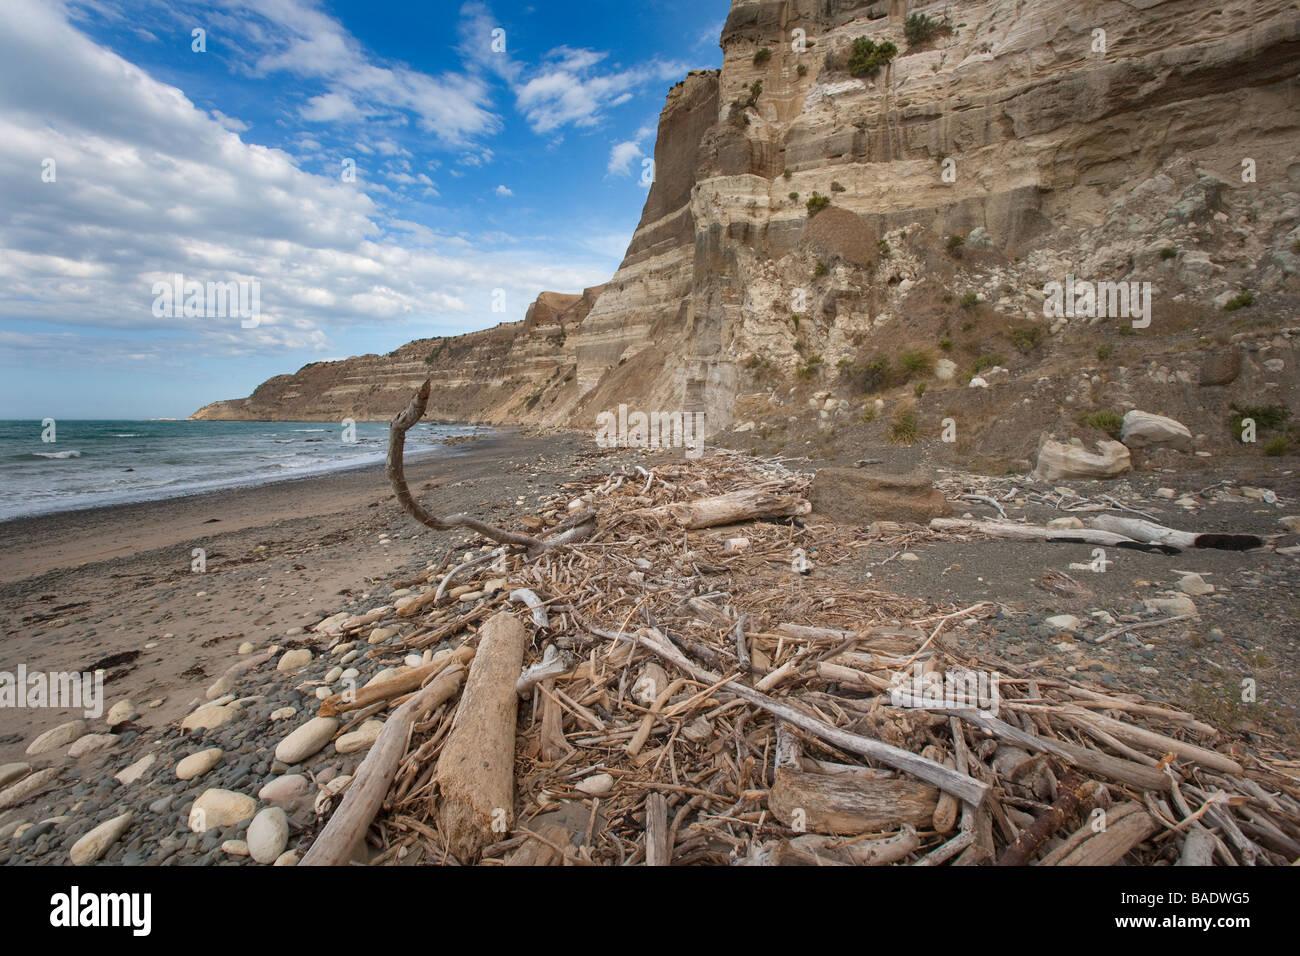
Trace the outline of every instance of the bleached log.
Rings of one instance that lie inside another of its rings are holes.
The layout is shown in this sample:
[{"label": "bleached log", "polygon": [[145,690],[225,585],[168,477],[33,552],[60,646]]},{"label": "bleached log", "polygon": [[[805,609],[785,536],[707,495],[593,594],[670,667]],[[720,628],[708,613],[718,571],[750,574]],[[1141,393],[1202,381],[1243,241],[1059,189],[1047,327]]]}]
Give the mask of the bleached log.
[{"label": "bleached log", "polygon": [[451,852],[464,863],[476,861],[483,847],[499,838],[513,826],[514,760],[518,698],[516,690],[528,637],[525,627],[511,614],[500,612],[488,620],[479,631],[479,642],[462,697],[435,771],[438,794],[436,810],[439,832]]},{"label": "bleached log", "polygon": [[850,843],[836,837],[810,834],[780,843],[772,855],[773,865],[833,865],[878,866],[891,864],[904,858],[919,847],[920,840],[913,826],[905,825],[896,835],[879,839],[861,840]]},{"label": "bleached log", "polygon": [[982,521],[948,518],[933,518],[928,525],[932,530],[979,534],[1002,539],[1028,541],[1051,541],[1084,543],[1146,551],[1157,551],[1168,554],[1178,553],[1179,549],[1169,545],[1136,541],[1125,535],[1091,528],[1075,529],[1055,529],[1039,526],[997,521]]},{"label": "bleached log", "polygon": [[635,514],[670,520],[681,528],[693,530],[762,518],[800,516],[810,513],[812,504],[800,495],[784,491],[784,484],[775,488],[762,485],[731,492],[723,495],[686,502],[673,503],[639,511]]},{"label": "bleached log", "polygon": [[927,829],[931,824],[939,794],[937,789],[906,778],[884,778],[874,775],[809,773],[777,767],[774,784],[768,795],[768,805],[772,812],[784,825],[817,833],[851,835],[894,828],[904,823]]},{"label": "bleached log", "polygon": [[1039,865],[1086,866],[1108,866],[1116,864],[1131,850],[1158,830],[1160,825],[1139,803],[1131,801],[1114,808],[1107,813],[1105,830],[1095,830],[1091,820],[1087,821],[1062,844],[1042,859]]},{"label": "bleached log", "polygon": [[553,645],[548,645],[541,660],[524,670],[516,682],[516,691],[521,698],[531,693],[534,686],[543,681],[568,673],[577,667],[578,661],[570,651],[561,651]]},{"label": "bleached log", "polygon": [[420,717],[453,697],[466,673],[462,665],[456,664],[400,706],[387,720],[379,736],[356,771],[341,803],[299,865],[304,866],[330,866],[346,863],[356,842],[362,838],[379,809],[401,762],[412,727]]},{"label": "bleached log", "polygon": [[432,676],[455,663],[466,664],[475,656],[474,647],[464,646],[459,648],[444,650],[438,654],[427,664],[416,667],[387,681],[334,695],[322,701],[317,715],[326,717],[367,707],[372,704],[398,697],[424,684]]},{"label": "bleached log", "polygon": [[1174,546],[1180,548],[1192,548],[1239,551],[1262,547],[1264,542],[1258,535],[1231,533],[1194,533],[1177,530],[1146,520],[1110,515],[1099,515],[1088,520],[1088,526],[1098,530],[1123,535],[1137,541]]}]

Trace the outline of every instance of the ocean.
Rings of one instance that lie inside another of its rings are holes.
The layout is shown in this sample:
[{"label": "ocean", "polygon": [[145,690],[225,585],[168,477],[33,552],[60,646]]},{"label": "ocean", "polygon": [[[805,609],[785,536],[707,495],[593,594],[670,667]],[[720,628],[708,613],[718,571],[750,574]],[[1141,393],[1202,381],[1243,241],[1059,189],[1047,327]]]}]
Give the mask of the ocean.
[{"label": "ocean", "polygon": [[[354,442],[344,441],[343,426],[329,422],[275,422],[56,420],[52,443],[42,439],[50,431],[39,421],[0,420],[0,520],[114,504],[157,500],[224,488],[253,486],[382,461],[387,453],[388,423],[356,423]],[[447,438],[483,432],[480,427],[419,423],[407,433],[407,453],[437,449]]]}]

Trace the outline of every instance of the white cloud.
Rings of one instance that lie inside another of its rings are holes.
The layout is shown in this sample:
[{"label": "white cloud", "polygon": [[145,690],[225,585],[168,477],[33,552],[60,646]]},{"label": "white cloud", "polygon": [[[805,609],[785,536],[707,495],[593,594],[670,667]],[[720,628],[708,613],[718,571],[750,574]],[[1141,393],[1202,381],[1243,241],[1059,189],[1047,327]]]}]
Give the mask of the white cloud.
[{"label": "white cloud", "polygon": [[[142,355],[155,358],[330,348],[329,333],[354,325],[455,320],[463,326],[490,325],[503,318],[490,312],[492,288],[506,288],[516,318],[542,289],[576,290],[608,277],[597,260],[556,262],[545,244],[504,248],[442,235],[405,220],[389,222],[367,192],[381,188],[372,182],[342,183],[335,159],[323,163],[330,175],[308,173],[286,152],[250,143],[187,98],[77,31],[43,0],[11,0],[0,23],[0,180],[13,186],[0,192],[0,320],[46,323],[51,332],[5,331],[3,345],[31,352],[98,356],[103,364]],[[258,279],[263,317],[258,328],[242,329],[239,318],[175,319],[152,316],[152,282],[178,273],[201,282]],[[429,190],[433,181],[400,156],[391,155],[392,171]],[[56,160],[56,181],[41,182],[42,160]],[[109,347],[103,329],[130,333]],[[312,155],[307,164],[320,169],[320,156]],[[299,139],[300,148],[320,145]]]},{"label": "white cloud", "polygon": [[513,196],[513,192],[507,187],[503,185],[498,185],[494,191],[497,196],[502,197],[508,197]]},{"label": "white cloud", "polygon": [[601,74],[593,69],[606,58],[606,54],[588,50],[577,50],[561,47],[547,55],[548,61],[534,71],[533,76],[515,88],[517,105],[535,132],[548,133],[568,124],[580,127],[596,126],[603,118],[606,111],[630,100],[636,90],[653,81],[679,77],[688,71],[682,63],[655,61],[643,66]]},{"label": "white cloud", "polygon": [[647,155],[641,147],[642,142],[648,138],[653,136],[655,131],[651,125],[641,126],[632,139],[617,143],[612,147],[607,167],[607,176],[628,175],[632,172],[632,164]]}]

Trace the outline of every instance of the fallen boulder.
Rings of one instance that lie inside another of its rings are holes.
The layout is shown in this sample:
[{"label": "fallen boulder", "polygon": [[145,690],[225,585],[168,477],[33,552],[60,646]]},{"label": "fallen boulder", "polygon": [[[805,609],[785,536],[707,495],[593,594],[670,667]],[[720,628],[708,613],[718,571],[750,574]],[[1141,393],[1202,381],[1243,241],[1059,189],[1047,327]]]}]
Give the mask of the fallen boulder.
[{"label": "fallen boulder", "polygon": [[1181,423],[1173,419],[1133,409],[1124,414],[1121,436],[1121,441],[1130,448],[1139,448],[1151,445],[1168,445],[1179,451],[1188,452],[1192,451],[1192,436],[1189,429]]},{"label": "fallen boulder", "polygon": [[1108,440],[1097,442],[1097,453],[1090,453],[1081,445],[1068,444],[1051,439],[1045,435],[1040,439],[1035,474],[1040,478],[1051,482],[1065,478],[1113,478],[1131,469],[1131,455],[1128,447],[1118,441]]}]

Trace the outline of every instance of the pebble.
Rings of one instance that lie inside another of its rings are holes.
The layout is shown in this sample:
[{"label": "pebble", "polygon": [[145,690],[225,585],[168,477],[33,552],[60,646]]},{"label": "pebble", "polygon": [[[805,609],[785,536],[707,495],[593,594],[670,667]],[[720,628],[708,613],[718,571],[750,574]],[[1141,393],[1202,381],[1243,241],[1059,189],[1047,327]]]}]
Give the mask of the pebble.
[{"label": "pebble", "polygon": [[58,776],[59,772],[58,768],[47,768],[37,771],[22,779],[8,788],[0,792],[0,809],[5,809],[12,806],[17,806],[41,791]]},{"label": "pebble", "polygon": [[1192,596],[1201,596],[1214,593],[1215,587],[1207,583],[1200,574],[1193,573],[1182,576],[1177,585],[1178,590]]},{"label": "pebble", "polygon": [[190,755],[177,762],[175,769],[176,777],[180,780],[190,780],[205,774],[218,764],[222,758],[224,752],[219,748],[209,748]]},{"label": "pebble", "polygon": [[1044,623],[1049,626],[1059,630],[1072,630],[1077,629],[1080,623],[1079,618],[1073,615],[1065,614],[1046,618]]},{"label": "pebble", "polygon": [[313,656],[311,650],[306,648],[301,648],[285,652],[281,657],[277,665],[277,671],[283,672],[298,669],[310,662]]},{"label": "pebble", "polygon": [[75,865],[86,865],[100,858],[121,836],[130,824],[133,816],[130,811],[100,824],[76,841],[69,851],[70,860]]},{"label": "pebble", "polygon": [[101,750],[116,747],[121,741],[120,736],[109,734],[88,734],[74,741],[68,750],[68,755],[74,759]]},{"label": "pebble", "polygon": [[275,866],[296,866],[300,860],[296,850],[288,850],[279,856],[272,865]]},{"label": "pebble", "polygon": [[256,862],[267,864],[274,863],[284,852],[288,841],[289,831],[288,819],[283,809],[277,806],[272,806],[263,809],[257,813],[249,827],[246,836],[249,853]]},{"label": "pebble", "polygon": [[320,686],[315,689],[314,694],[315,698],[322,701],[330,697],[332,693],[330,686]]},{"label": "pebble", "polygon": [[66,747],[85,734],[86,730],[86,721],[82,719],[76,719],[56,726],[37,736],[26,749],[25,754],[30,755],[35,755]]},{"label": "pebble", "polygon": [[608,773],[599,773],[584,779],[577,784],[575,789],[585,794],[596,796],[607,794],[614,788],[614,777]]},{"label": "pebble", "polygon": [[229,722],[239,715],[239,707],[237,703],[218,704],[214,702],[201,706],[183,719],[181,725],[182,732],[194,729],[213,729]]},{"label": "pebble", "polygon": [[285,706],[272,711],[269,717],[272,721],[277,721],[287,719],[298,713],[294,707]]},{"label": "pebble", "polygon": [[150,752],[115,775],[115,779],[123,786],[127,786],[136,782],[143,778],[153,766],[157,759],[156,753]]},{"label": "pebble", "polygon": [[237,649],[237,654],[242,656],[252,653],[255,647],[251,642],[242,642]]},{"label": "pebble", "polygon": [[229,856],[248,857],[250,854],[249,845],[243,840],[227,840],[222,843],[220,849]]},{"label": "pebble", "polygon": [[330,740],[339,727],[339,719],[331,717],[314,717],[296,729],[283,739],[275,749],[275,758],[286,764],[295,764],[319,752]]},{"label": "pebble", "polygon": [[135,704],[129,699],[124,699],[114,704],[107,714],[106,721],[110,727],[114,727],[133,719],[138,713]]},{"label": "pebble", "polygon": [[332,684],[339,680],[343,672],[343,668],[339,666],[334,666],[323,678],[325,684]]},{"label": "pebble", "polygon": [[3,788],[20,779],[30,772],[31,768],[29,764],[21,762],[16,762],[0,765],[0,788]]},{"label": "pebble", "polygon": [[195,833],[204,833],[215,828],[229,827],[254,816],[257,804],[255,800],[247,795],[220,788],[212,788],[207,790],[194,801],[188,816],[188,828]]},{"label": "pebble", "polygon": [[369,635],[368,639],[368,644],[373,645],[383,643],[398,633],[396,627],[380,627],[372,630]]},{"label": "pebble", "polygon": [[335,751],[340,754],[346,754],[368,749],[378,738],[383,729],[383,722],[376,720],[367,720],[357,730],[343,735],[335,741]]},{"label": "pebble", "polygon": [[1148,610],[1172,616],[1183,615],[1197,615],[1195,603],[1183,593],[1164,598],[1154,598],[1145,600],[1144,604]]},{"label": "pebble", "polygon": [[258,799],[267,803],[284,806],[290,805],[308,795],[312,788],[311,782],[306,776],[299,774],[288,774],[276,777],[263,786],[258,793]]}]

